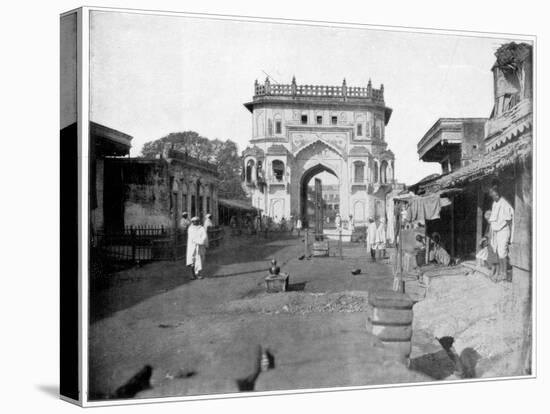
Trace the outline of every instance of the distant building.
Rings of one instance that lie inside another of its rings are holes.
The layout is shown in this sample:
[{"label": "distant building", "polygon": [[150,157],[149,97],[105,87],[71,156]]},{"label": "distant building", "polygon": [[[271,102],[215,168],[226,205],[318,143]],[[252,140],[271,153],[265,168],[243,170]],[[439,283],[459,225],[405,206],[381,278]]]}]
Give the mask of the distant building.
[{"label": "distant building", "polygon": [[439,118],[435,123],[422,138],[417,145],[418,154],[421,160],[425,162],[436,162],[441,164],[442,172],[444,174],[451,172],[472,162],[481,158],[485,151],[484,139],[485,137],[485,124],[488,118]]},{"label": "distant building", "polygon": [[253,100],[245,104],[252,116],[252,129],[251,146],[243,151],[244,184],[254,206],[273,218],[296,216],[307,217],[307,185],[314,176],[325,171],[339,178],[339,210],[343,217],[353,214],[357,223],[364,222],[369,215],[385,216],[385,194],[390,191],[394,182],[394,154],[389,150],[384,130],[390,119],[392,110],[385,105],[383,84],[379,89],[373,88],[370,81],[366,87],[348,87],[345,81],[339,86],[309,85],[298,85],[293,77],[291,84],[272,84],[268,78],[263,84],[255,83]]},{"label": "distant building", "polygon": [[178,151],[166,150],[164,154],[157,159],[141,158],[107,158],[104,162],[104,224],[107,230],[120,230],[127,226],[163,226],[168,227],[177,226],[183,211],[187,211],[190,217],[197,215],[203,220],[205,214],[211,213],[216,224],[218,219],[218,173],[215,165],[196,159]]},{"label": "distant building", "polygon": [[339,212],[340,204],[340,198],[339,185],[331,184],[326,184],[328,185],[323,185],[322,190],[325,210],[332,212]]}]

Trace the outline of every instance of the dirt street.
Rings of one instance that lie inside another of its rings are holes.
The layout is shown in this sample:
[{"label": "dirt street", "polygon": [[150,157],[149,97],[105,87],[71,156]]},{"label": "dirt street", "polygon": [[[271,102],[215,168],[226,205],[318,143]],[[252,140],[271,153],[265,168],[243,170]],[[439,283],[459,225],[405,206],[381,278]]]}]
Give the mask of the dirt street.
[{"label": "dirt street", "polygon": [[[266,240],[252,235],[226,239],[223,246],[207,254],[206,279],[192,281],[183,261],[154,263],[112,275],[108,287],[96,292],[91,303],[90,350],[90,394],[92,398],[105,398],[147,364],[153,367],[152,388],[141,393],[136,397],[191,395],[217,393],[238,392],[236,380],[247,376],[253,370],[259,345],[270,350],[275,358],[275,369],[262,373],[256,382],[255,390],[270,390],[343,386],[423,381],[430,380],[423,375],[410,371],[402,364],[387,358],[365,330],[365,308],[369,290],[391,287],[392,279],[390,265],[383,263],[369,263],[363,246],[358,244],[344,245],[344,261],[338,256],[298,260],[303,253],[303,245],[298,237],[279,236]],[[290,292],[270,294],[265,293],[264,279],[271,258],[276,258],[284,271],[290,273]],[[361,275],[352,275],[351,270],[361,268]],[[336,248],[337,242],[331,242],[331,248]]]}]

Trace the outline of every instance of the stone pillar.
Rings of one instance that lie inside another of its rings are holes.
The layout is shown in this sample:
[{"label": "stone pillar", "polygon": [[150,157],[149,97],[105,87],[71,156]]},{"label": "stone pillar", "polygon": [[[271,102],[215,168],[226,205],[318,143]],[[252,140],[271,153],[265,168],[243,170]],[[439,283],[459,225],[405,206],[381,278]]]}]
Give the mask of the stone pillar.
[{"label": "stone pillar", "polygon": [[207,208],[207,197],[209,197],[209,193],[208,188],[209,190],[209,185],[207,184],[203,186],[202,203],[203,218],[202,216],[200,220],[204,220],[205,215],[208,213]]},{"label": "stone pillar", "polygon": [[351,185],[349,170],[346,162],[343,159],[340,163],[339,185],[340,197],[340,214],[343,220],[347,220],[349,216],[350,212]]},{"label": "stone pillar", "polygon": [[484,196],[482,188],[482,184],[478,184],[476,189],[477,195],[476,218],[476,250],[479,246],[483,236],[482,232],[483,224],[483,202]]},{"label": "stone pillar", "polygon": [[531,163],[516,167],[515,176],[514,222],[513,237],[510,250],[510,263],[512,267],[512,287],[516,301],[516,308],[520,318],[523,340],[521,354],[518,364],[519,374],[527,375],[531,374],[532,332],[532,231],[532,186]]}]

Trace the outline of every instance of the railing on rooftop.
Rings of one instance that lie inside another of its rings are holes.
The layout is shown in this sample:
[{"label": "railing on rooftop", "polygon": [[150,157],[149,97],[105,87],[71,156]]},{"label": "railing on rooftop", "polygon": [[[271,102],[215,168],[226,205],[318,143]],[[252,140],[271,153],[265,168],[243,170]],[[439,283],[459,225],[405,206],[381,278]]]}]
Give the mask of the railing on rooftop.
[{"label": "railing on rooftop", "polygon": [[345,82],[340,86],[314,85],[297,85],[293,77],[292,84],[272,84],[267,78],[262,85],[256,81],[254,91],[256,97],[263,96],[310,97],[341,98],[358,98],[369,99],[383,103],[384,101],[384,88],[382,84],[379,90],[374,88],[369,80],[367,87],[348,87]]}]

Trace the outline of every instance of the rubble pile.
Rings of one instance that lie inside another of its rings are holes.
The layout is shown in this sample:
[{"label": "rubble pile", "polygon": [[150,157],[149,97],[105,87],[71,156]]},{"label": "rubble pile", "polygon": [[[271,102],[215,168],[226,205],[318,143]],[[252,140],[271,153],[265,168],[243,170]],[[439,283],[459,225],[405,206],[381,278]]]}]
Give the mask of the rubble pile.
[{"label": "rubble pile", "polygon": [[368,293],[363,291],[345,291],[347,292],[329,293],[319,293],[289,292],[283,295],[274,295],[260,294],[253,298],[242,299],[233,301],[223,305],[221,311],[225,312],[275,314],[297,314],[320,313],[326,312],[330,313],[337,312],[345,313],[362,312],[366,312],[368,303]]}]

